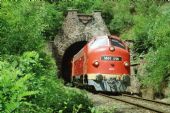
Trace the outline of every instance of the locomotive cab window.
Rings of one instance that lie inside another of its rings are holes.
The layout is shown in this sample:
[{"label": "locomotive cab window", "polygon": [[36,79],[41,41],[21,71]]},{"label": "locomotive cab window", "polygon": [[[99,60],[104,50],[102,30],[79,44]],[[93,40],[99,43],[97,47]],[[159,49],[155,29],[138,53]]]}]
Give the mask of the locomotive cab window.
[{"label": "locomotive cab window", "polygon": [[109,41],[110,39],[110,44],[113,46],[119,47],[120,48],[125,49],[125,45],[120,41],[116,39],[110,38]]},{"label": "locomotive cab window", "polygon": [[89,43],[89,47],[92,49],[93,49],[104,46],[108,45],[108,39],[106,38],[97,38],[93,40]]}]

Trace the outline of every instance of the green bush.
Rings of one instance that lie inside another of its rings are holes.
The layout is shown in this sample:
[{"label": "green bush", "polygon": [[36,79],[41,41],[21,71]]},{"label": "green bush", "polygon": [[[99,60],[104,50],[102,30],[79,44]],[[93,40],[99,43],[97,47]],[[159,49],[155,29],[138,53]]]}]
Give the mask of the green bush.
[{"label": "green bush", "polygon": [[[169,21],[170,14],[168,13],[170,10],[166,8],[169,7],[170,9],[170,6],[169,6],[165,4],[165,5],[160,6],[157,10],[159,11],[155,17],[156,18],[151,19],[152,21],[150,25],[151,25],[146,32],[147,34],[147,38],[151,40],[145,40],[143,38],[143,42],[147,44],[145,47],[146,47],[149,49],[150,49],[147,53],[145,60],[146,60],[146,65],[145,67],[147,71],[146,75],[148,75],[147,77],[143,78],[142,79],[143,84],[146,86],[151,86],[158,90],[159,92],[162,88],[162,84],[164,83],[168,83],[169,75],[169,66],[170,64],[169,57],[170,50],[169,52],[170,44],[170,28],[169,23],[170,25],[170,19]],[[148,46],[147,41],[152,45]],[[144,44],[143,47],[144,49]],[[165,85],[164,87],[166,87]]]},{"label": "green bush", "polygon": [[26,0],[28,1],[22,0],[5,1],[1,2],[0,21],[0,54],[21,54],[25,51],[33,51],[31,50],[39,51],[42,49],[44,42],[44,38],[45,40],[44,34],[46,37],[46,39],[50,39],[55,36],[54,31],[52,34],[52,29],[53,29],[60,26],[60,22],[62,21],[58,21],[62,18],[62,13],[61,13],[56,10],[55,11],[55,6],[46,2],[42,1],[32,1]]},{"label": "green bush", "polygon": [[78,9],[80,11],[78,12],[85,13],[91,13],[95,10],[97,10],[101,9],[103,1],[101,0],[92,0],[94,1],[90,0],[73,0],[69,1],[65,2],[67,1],[59,1],[58,3],[58,0],[56,5],[58,10],[61,11],[65,14],[66,14],[68,9],[70,8],[74,9]]},{"label": "green bush", "polygon": [[169,81],[170,71],[169,73],[170,67],[170,62],[169,60],[170,56],[169,52],[170,54],[170,45],[168,45],[164,47],[161,47],[155,51],[149,52],[146,57],[147,63],[146,65],[145,63],[145,67],[147,71],[146,75],[143,79],[142,77],[142,83],[146,86],[151,86],[157,90],[159,91],[162,90],[162,83],[168,83]]},{"label": "green bush", "polygon": [[[1,79],[0,86],[2,89],[0,92],[0,97],[2,101],[0,104],[0,106],[2,106],[0,110],[3,112],[9,111],[10,112],[14,111],[17,112],[39,112],[43,113],[62,112],[66,113],[69,112],[88,112],[90,111],[89,106],[90,108],[91,104],[86,95],[83,94],[85,93],[75,89],[65,87],[62,81],[62,80],[57,79],[56,72],[56,67],[54,62],[51,58],[51,57],[43,53],[38,54],[37,52],[33,51],[31,52],[26,52],[21,56],[20,57],[14,56],[10,56],[8,60],[5,62],[0,62],[0,75]],[[2,57],[1,60],[3,59]]]},{"label": "green bush", "polygon": [[[31,87],[29,88],[36,90],[37,90],[41,93],[39,93],[33,98],[31,99],[33,100],[32,103],[37,105],[38,108],[36,109],[41,109],[46,112],[45,110],[47,109],[51,111],[56,112],[63,110],[63,112],[73,112],[74,109],[72,108],[82,105],[82,107],[80,110],[86,109],[84,110],[87,111],[88,111],[88,107],[90,106],[90,102],[88,101],[87,97],[84,96],[83,93],[75,91],[65,87],[61,81],[57,79],[56,75],[55,62],[49,59],[52,59],[44,54],[39,54],[35,52],[27,52],[29,53],[25,53],[21,58],[21,68],[24,64],[28,71],[31,72],[35,74],[35,78],[32,81],[30,85]],[[23,60],[25,59],[29,59],[27,61]],[[27,73],[26,70],[25,73]]]},{"label": "green bush", "polygon": [[112,4],[115,4],[112,6],[113,16],[111,21],[109,25],[109,28],[112,34],[113,33],[119,35],[123,33],[133,25],[133,20],[132,16],[130,12],[130,4],[131,2],[127,0],[120,0],[122,1],[118,1]]},{"label": "green bush", "polygon": [[12,65],[9,63],[5,61],[0,61],[0,90],[1,88],[0,95],[0,112],[10,113],[13,112],[17,112],[20,108],[20,107],[25,105],[26,106],[30,104],[31,105],[30,103],[26,101],[26,97],[37,94],[38,93],[37,91],[33,91],[29,90],[29,87],[28,82],[32,77],[32,75],[31,74],[27,74],[23,77],[18,77],[23,74],[20,70],[16,68]]}]

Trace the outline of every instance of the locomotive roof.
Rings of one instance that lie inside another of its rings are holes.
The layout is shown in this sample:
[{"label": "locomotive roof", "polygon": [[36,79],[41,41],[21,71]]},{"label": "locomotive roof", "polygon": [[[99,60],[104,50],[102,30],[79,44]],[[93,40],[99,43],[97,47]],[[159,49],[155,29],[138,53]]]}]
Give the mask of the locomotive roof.
[{"label": "locomotive roof", "polygon": [[121,41],[121,40],[118,36],[112,35],[104,35],[102,36],[94,36],[93,39],[100,38],[113,38]]}]

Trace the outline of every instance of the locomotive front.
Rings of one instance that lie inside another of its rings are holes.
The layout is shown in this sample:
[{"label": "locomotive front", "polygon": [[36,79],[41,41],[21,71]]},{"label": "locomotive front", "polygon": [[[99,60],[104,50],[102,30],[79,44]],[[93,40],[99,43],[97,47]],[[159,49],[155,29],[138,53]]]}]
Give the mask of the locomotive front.
[{"label": "locomotive front", "polygon": [[131,85],[130,84],[130,54],[128,50],[128,48],[118,37],[114,36],[98,36],[100,37],[96,37],[90,41],[87,45],[87,58],[86,63],[87,61],[86,77],[85,77],[87,84],[94,87],[96,91],[100,91],[117,92],[122,92],[126,91],[127,86]]}]

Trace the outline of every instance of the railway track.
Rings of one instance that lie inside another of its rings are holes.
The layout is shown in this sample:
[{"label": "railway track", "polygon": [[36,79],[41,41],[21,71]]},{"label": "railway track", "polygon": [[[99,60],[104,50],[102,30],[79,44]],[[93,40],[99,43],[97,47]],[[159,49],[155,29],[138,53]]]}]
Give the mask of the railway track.
[{"label": "railway track", "polygon": [[115,99],[115,100],[130,104],[138,107],[141,108],[154,112],[163,113],[170,113],[170,104],[157,101],[145,99],[139,97],[135,97],[130,95],[123,94],[122,96],[112,96],[104,94],[98,94],[100,95],[108,98]]}]

